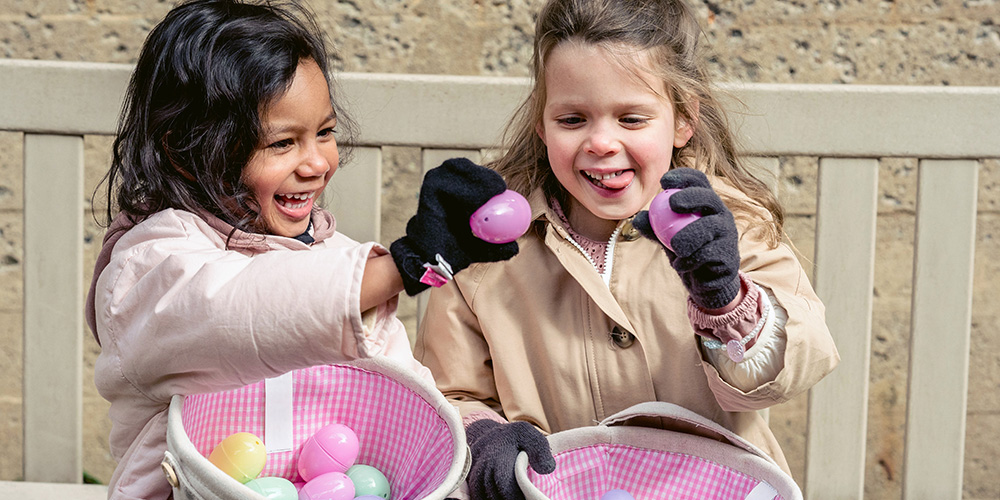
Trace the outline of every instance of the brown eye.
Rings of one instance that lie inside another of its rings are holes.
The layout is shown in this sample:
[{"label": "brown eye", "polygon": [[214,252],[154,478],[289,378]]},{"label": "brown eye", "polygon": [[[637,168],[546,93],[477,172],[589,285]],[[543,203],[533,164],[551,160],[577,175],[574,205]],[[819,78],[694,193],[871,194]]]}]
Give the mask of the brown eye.
[{"label": "brown eye", "polygon": [[283,149],[292,146],[292,139],[285,139],[283,140],[277,141],[273,143],[268,145],[267,148],[272,149]]}]

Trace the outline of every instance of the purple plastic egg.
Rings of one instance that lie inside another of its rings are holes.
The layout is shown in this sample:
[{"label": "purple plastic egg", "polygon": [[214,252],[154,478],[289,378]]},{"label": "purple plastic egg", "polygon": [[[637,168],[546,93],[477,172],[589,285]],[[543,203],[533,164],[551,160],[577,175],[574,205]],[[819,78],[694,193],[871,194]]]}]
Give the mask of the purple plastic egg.
[{"label": "purple plastic egg", "polygon": [[355,489],[353,484],[349,477],[345,474],[340,472],[328,472],[317,477],[309,481],[298,491],[298,500],[352,500],[355,496]]},{"label": "purple plastic egg", "polygon": [[333,472],[343,473],[355,463],[359,452],[359,441],[357,435],[348,427],[342,424],[333,423],[322,428],[304,443],[297,464],[298,471],[303,480],[308,482],[324,473]]},{"label": "purple plastic egg", "polygon": [[508,190],[493,197],[474,212],[470,218],[470,226],[473,233],[476,237],[489,243],[500,244],[512,242],[525,233],[530,225],[531,215],[531,209],[526,199],[516,191]]},{"label": "purple plastic egg", "polygon": [[631,494],[624,490],[620,489],[612,489],[607,492],[601,496],[600,500],[636,500]]},{"label": "purple plastic egg", "polygon": [[680,190],[676,189],[667,189],[656,195],[652,201],[649,208],[649,221],[654,233],[662,244],[672,251],[673,249],[670,243],[673,236],[682,229],[692,222],[700,218],[700,214],[692,213],[680,214],[673,211],[670,206],[669,201],[670,196]]}]

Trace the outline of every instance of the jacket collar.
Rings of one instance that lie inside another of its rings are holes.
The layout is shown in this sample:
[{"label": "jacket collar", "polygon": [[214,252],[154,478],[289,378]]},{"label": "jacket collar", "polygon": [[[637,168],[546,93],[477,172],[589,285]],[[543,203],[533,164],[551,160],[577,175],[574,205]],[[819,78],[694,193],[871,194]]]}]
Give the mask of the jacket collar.
[{"label": "jacket collar", "polygon": [[[249,233],[236,229],[230,224],[207,212],[201,212],[197,214],[211,227],[227,241],[227,248],[235,250],[264,251],[273,249],[284,248],[296,250],[307,249],[309,245],[293,238],[265,234]],[[333,235],[335,231],[336,222],[331,212],[318,208],[313,208],[311,215],[313,231],[314,244],[319,243]]]},{"label": "jacket collar", "polygon": [[[553,253],[567,271],[587,292],[602,310],[619,325],[629,331],[635,331],[629,319],[612,293],[609,286],[589,261],[571,241],[571,237],[566,229],[558,222],[558,216],[548,203],[548,199],[541,189],[535,189],[527,198],[532,209],[532,219],[538,235]],[[619,227],[630,222],[630,218],[619,222]]]}]

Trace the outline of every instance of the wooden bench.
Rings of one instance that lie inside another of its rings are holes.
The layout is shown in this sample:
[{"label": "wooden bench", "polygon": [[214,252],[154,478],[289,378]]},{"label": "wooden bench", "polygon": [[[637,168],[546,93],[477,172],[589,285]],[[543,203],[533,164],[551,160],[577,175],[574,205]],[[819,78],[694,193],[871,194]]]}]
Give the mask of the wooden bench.
[{"label": "wooden bench", "polygon": [[[864,497],[874,264],[880,256],[875,244],[879,158],[890,157],[919,158],[919,187],[913,256],[912,311],[903,488],[905,498],[959,499],[962,492],[979,158],[1000,158],[1000,88],[979,88],[748,84],[727,86],[748,108],[735,127],[748,138],[749,150],[763,169],[777,170],[780,156],[819,156],[813,254],[802,262],[812,266],[813,283],[827,307],[828,322],[844,360],[838,369],[809,393],[803,489],[808,499]],[[83,134],[113,135],[131,66],[111,64],[0,60],[0,130],[23,132],[24,179],[23,324],[23,480],[0,481],[0,497],[24,499],[104,498],[104,486],[83,485],[81,387],[94,382],[82,376],[82,350],[90,335],[83,322],[83,299],[91,270],[83,267],[83,222],[91,193],[84,191]],[[477,158],[494,145],[502,125],[528,90],[527,79],[507,78],[359,74],[338,76],[362,132],[354,163],[336,174],[327,199],[344,232],[359,240],[380,239],[382,148],[391,146],[421,147],[424,170],[453,155]]]}]

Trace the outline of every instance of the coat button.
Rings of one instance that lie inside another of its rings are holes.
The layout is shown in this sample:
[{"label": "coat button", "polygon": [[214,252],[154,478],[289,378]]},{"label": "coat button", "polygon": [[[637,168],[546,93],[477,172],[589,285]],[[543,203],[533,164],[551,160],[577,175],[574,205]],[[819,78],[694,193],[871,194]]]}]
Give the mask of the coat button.
[{"label": "coat button", "polygon": [[641,237],[641,233],[634,226],[630,218],[624,225],[620,233],[621,237],[624,241],[633,241]]},{"label": "coat button", "polygon": [[611,341],[617,346],[624,349],[630,347],[635,342],[635,336],[630,332],[627,331],[616,325],[610,333]]},{"label": "coat button", "polygon": [[161,468],[165,475],[168,483],[174,488],[178,488],[180,483],[176,473],[171,465],[166,461],[161,462]]}]

